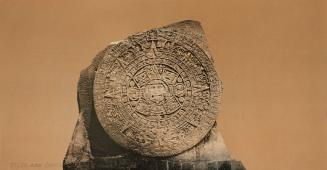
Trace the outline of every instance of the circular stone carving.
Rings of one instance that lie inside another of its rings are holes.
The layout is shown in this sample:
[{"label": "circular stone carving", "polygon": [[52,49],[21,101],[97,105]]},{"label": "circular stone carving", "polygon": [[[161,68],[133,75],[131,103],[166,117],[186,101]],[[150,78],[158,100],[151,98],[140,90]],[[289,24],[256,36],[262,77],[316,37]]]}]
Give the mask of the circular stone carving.
[{"label": "circular stone carving", "polygon": [[218,102],[220,95],[221,85],[210,59],[200,47],[186,37],[180,34],[166,30],[153,30],[132,36],[108,49],[105,56],[96,73],[94,84],[94,100],[96,113],[101,124],[109,136],[119,144],[124,147],[146,156],[168,156],[180,153],[192,147],[202,140],[215,123],[216,115],[218,111]]}]

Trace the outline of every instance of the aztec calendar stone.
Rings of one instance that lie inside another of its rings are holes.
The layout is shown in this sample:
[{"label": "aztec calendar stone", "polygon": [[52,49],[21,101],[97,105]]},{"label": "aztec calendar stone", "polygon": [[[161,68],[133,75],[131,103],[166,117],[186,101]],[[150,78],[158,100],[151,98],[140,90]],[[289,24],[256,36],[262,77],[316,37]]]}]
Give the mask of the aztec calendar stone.
[{"label": "aztec calendar stone", "polygon": [[104,57],[97,70],[94,83],[94,101],[96,113],[100,123],[108,135],[117,143],[126,148],[142,155],[154,157],[172,156],[191,148],[202,140],[208,133],[215,123],[218,110],[218,106],[221,90],[221,84],[213,65],[211,57],[196,43],[186,36],[177,32],[167,29],[154,29],[142,33],[136,34],[106,49]]}]

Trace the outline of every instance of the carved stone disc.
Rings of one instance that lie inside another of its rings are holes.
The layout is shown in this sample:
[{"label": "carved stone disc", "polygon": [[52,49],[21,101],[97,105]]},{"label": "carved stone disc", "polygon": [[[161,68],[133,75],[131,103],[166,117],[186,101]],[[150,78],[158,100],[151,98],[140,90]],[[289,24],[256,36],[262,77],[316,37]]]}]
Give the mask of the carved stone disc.
[{"label": "carved stone disc", "polygon": [[158,29],[134,35],[108,49],[104,58],[97,71],[94,83],[94,98],[96,113],[101,124],[109,136],[119,144],[124,147],[143,155],[155,157],[158,156],[171,156],[182,152],[192,147],[202,140],[215,123],[216,115],[218,111],[218,102],[220,95],[221,85],[213,66],[212,62],[204,51],[196,44],[185,36],[167,29]]}]

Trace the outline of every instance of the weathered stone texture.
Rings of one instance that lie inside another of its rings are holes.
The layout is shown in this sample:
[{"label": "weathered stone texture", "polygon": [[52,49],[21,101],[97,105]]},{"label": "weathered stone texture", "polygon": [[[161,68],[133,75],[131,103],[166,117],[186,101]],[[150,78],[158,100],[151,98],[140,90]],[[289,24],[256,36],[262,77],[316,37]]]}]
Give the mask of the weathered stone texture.
[{"label": "weathered stone texture", "polygon": [[79,118],[64,161],[64,169],[113,169],[168,170],[196,169],[241,170],[245,169],[240,162],[232,160],[227,150],[222,137],[217,130],[216,117],[218,113],[222,84],[215,70],[202,27],[198,21],[183,21],[177,23],[143,32],[131,36],[124,40],[111,44],[94,58],[91,65],[82,71],[78,84],[78,90]]}]

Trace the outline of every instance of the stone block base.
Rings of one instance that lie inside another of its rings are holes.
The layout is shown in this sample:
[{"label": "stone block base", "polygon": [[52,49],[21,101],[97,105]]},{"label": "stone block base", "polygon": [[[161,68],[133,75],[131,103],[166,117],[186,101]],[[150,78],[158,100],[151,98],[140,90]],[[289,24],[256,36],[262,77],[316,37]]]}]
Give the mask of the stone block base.
[{"label": "stone block base", "polygon": [[104,157],[100,158],[96,158],[87,162],[81,162],[74,164],[64,165],[64,170],[245,170],[245,169],[240,161],[231,160],[227,161],[187,161],[181,162],[183,161],[163,160],[154,159],[134,160],[128,159],[121,157]]}]

